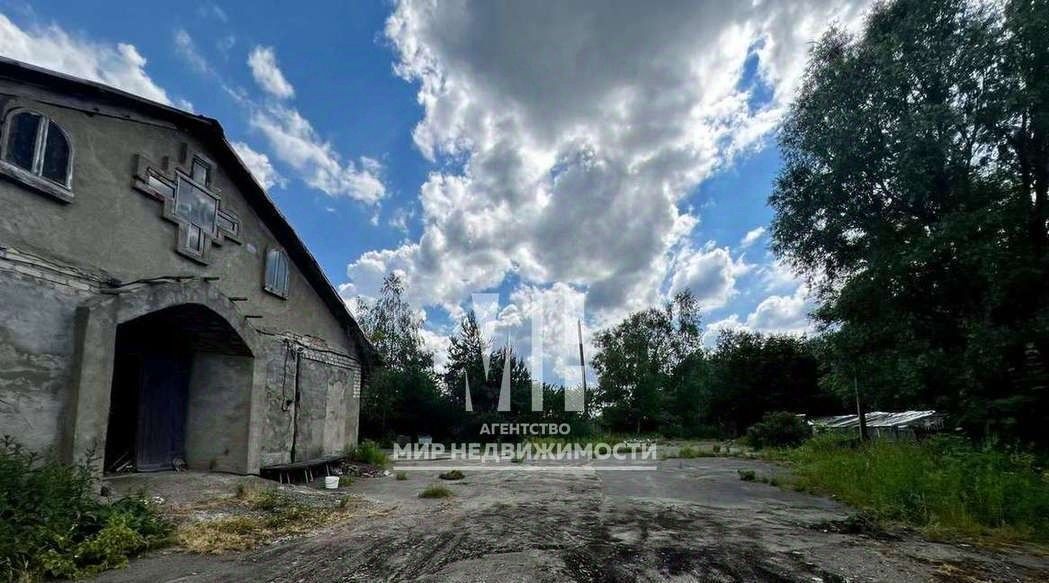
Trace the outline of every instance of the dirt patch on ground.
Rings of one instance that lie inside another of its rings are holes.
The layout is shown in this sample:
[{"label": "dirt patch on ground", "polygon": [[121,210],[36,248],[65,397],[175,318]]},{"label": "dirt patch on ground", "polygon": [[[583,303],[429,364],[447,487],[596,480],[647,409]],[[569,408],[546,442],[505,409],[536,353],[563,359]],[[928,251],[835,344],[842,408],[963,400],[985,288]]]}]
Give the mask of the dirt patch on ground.
[{"label": "dirt patch on ground", "polygon": [[176,550],[200,554],[222,554],[234,551],[249,551],[259,546],[292,539],[350,519],[358,519],[368,515],[375,505],[339,490],[320,489],[321,479],[312,485],[282,485],[255,477],[195,472],[163,472],[148,474],[131,474],[108,478],[105,482],[105,489],[110,497],[146,494],[174,526],[173,545]]},{"label": "dirt patch on ground", "polygon": [[437,471],[412,471],[408,465],[405,481],[389,477],[358,479],[345,491],[357,497],[373,511],[320,529],[308,536],[264,545],[252,551],[205,558],[171,551],[135,561],[128,570],[104,575],[103,581],[379,581],[806,581],[1049,581],[1049,558],[1026,549],[994,550],[928,542],[907,533],[889,535],[864,529],[851,510],[828,500],[739,479],[738,469],[771,470],[759,461],[716,458],[663,461],[655,471],[596,471],[583,467],[544,471],[487,471],[466,467],[463,480],[444,482],[454,496],[435,500],[417,497],[426,486],[439,482]]}]

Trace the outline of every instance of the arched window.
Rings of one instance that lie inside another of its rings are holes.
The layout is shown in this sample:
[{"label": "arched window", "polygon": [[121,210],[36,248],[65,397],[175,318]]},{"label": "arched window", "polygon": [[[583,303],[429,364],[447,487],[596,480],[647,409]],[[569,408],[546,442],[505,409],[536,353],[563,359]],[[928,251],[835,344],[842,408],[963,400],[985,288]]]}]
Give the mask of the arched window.
[{"label": "arched window", "polygon": [[8,114],[3,131],[3,161],[29,173],[43,178],[66,189],[71,189],[72,169],[72,149],[67,135],[55,122],[40,113],[24,110],[14,110]]}]

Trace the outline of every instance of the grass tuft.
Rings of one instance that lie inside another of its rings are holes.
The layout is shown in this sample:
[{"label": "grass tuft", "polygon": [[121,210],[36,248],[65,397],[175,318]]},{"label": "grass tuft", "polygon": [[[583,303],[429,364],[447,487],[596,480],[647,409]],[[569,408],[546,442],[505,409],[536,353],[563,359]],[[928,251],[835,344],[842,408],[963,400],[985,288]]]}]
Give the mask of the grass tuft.
[{"label": "grass tuft", "polygon": [[178,529],[176,535],[179,545],[192,552],[204,554],[219,554],[224,552],[248,550],[282,536],[303,534],[323,525],[337,520],[356,507],[357,498],[349,496],[342,498],[335,509],[310,506],[277,489],[247,486],[238,486],[236,499],[240,506],[236,510],[244,513],[210,520],[202,520],[182,524]]},{"label": "grass tuft", "polygon": [[698,449],[693,448],[690,446],[685,446],[680,448],[677,454],[677,457],[685,459],[693,459],[699,457],[699,453]]},{"label": "grass tuft", "polygon": [[439,474],[440,479],[452,481],[456,480],[460,480],[464,478],[464,473],[459,470],[451,470],[444,473]]},{"label": "grass tuft", "polygon": [[396,474],[396,480],[401,481],[407,480],[408,479],[407,472],[405,471],[398,471]]},{"label": "grass tuft", "polygon": [[436,499],[445,498],[453,496],[452,490],[440,484],[432,484],[422,491],[419,495],[420,498],[431,499]]},{"label": "grass tuft", "polygon": [[374,441],[365,441],[355,446],[346,450],[345,455],[349,460],[381,467],[386,467],[389,463],[389,457]]},{"label": "grass tuft", "polygon": [[717,454],[713,450],[707,451],[698,446],[693,447],[692,445],[684,445],[680,447],[673,453],[664,454],[664,459],[691,459],[711,457],[715,457]]}]

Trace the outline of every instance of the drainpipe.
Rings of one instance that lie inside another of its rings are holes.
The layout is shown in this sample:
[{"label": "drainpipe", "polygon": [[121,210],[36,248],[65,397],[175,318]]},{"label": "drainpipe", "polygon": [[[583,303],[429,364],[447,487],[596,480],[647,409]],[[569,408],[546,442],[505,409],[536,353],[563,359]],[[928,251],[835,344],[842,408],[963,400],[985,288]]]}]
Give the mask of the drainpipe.
[{"label": "drainpipe", "polygon": [[291,462],[296,463],[296,449],[298,422],[298,415],[300,400],[300,373],[301,355],[303,350],[301,346],[296,348],[295,355],[294,397],[294,405],[292,423],[291,450]]}]

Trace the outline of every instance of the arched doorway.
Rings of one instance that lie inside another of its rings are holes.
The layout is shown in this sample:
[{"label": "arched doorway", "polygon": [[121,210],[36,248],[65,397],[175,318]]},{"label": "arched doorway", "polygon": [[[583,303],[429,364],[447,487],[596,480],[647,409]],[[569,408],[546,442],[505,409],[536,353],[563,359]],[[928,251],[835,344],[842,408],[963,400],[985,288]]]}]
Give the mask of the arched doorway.
[{"label": "arched doorway", "polygon": [[258,473],[266,368],[264,359],[258,358],[260,343],[258,334],[217,286],[204,279],[138,283],[89,300],[76,309],[76,349],[68,428],[63,441],[63,453],[67,460],[90,463],[97,473],[116,469],[155,470],[169,469],[176,458],[184,460],[190,469]]},{"label": "arched doorway", "polygon": [[117,326],[104,467],[105,472],[169,470],[185,466],[197,469],[232,469],[245,455],[252,375],[252,354],[237,332],[215,312],[200,304],[182,304],[146,314]]}]

